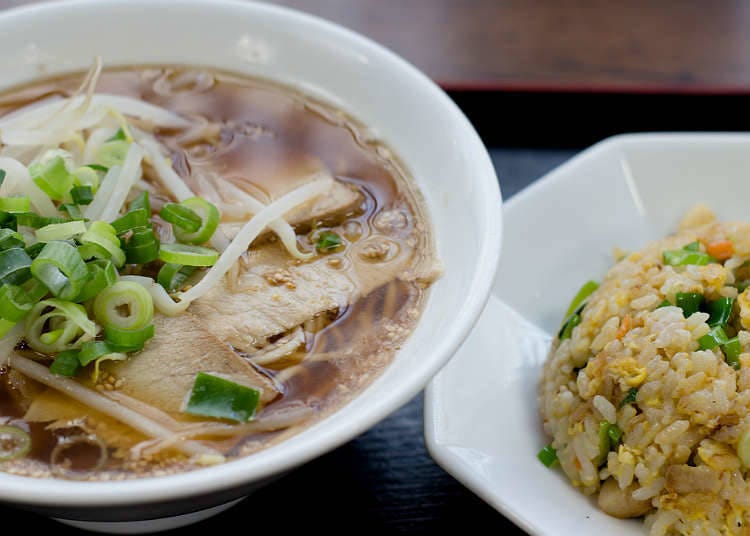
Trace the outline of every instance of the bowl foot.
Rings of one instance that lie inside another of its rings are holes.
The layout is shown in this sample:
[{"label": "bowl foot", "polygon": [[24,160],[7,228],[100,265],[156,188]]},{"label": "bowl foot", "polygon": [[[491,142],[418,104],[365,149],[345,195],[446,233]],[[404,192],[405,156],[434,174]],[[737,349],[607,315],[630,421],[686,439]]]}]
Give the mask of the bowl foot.
[{"label": "bowl foot", "polygon": [[240,502],[242,498],[218,506],[181,515],[170,517],[138,521],[112,522],[79,521],[54,518],[58,522],[85,530],[113,534],[142,534],[158,532],[174,529],[195,523],[216,515],[230,508]]}]

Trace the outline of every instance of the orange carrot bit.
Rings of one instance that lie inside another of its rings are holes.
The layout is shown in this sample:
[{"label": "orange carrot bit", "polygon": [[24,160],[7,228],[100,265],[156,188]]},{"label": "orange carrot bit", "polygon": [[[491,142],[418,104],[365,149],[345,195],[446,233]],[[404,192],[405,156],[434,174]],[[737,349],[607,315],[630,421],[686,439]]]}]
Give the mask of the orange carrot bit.
[{"label": "orange carrot bit", "polygon": [[630,315],[626,314],[623,318],[616,334],[616,337],[618,340],[625,336],[625,335],[631,328],[632,320]]},{"label": "orange carrot bit", "polygon": [[725,240],[717,241],[706,245],[706,252],[713,257],[721,261],[726,260],[733,256],[734,252],[734,247],[731,241]]}]

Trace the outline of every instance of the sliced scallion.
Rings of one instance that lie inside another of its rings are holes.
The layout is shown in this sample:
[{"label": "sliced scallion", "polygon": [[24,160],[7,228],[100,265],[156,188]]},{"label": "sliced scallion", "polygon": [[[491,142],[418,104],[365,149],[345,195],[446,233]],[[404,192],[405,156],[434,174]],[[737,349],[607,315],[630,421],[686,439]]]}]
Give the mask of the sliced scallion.
[{"label": "sliced scallion", "polygon": [[104,335],[106,340],[114,348],[119,351],[131,352],[141,350],[149,339],[153,338],[154,334],[154,324],[149,324],[139,329],[130,330],[126,329],[122,329],[112,324],[107,324],[104,329]]},{"label": "sliced scallion", "polygon": [[56,240],[66,240],[77,236],[87,231],[84,221],[76,220],[68,222],[48,225],[38,229],[35,232],[37,240],[41,242],[48,242]]},{"label": "sliced scallion", "polygon": [[558,459],[556,449],[552,447],[552,444],[550,443],[539,451],[537,455],[538,458],[545,466],[549,468],[553,466],[558,463]]},{"label": "sliced scallion", "polygon": [[80,367],[79,356],[79,351],[75,350],[69,350],[58,353],[53,362],[50,366],[50,372],[62,376],[71,377],[75,376]]},{"label": "sliced scallion", "polygon": [[23,248],[10,248],[0,252],[0,283],[7,283],[19,285],[28,280],[30,276],[30,270],[33,261]]},{"label": "sliced scallion", "polygon": [[89,272],[89,277],[75,300],[77,302],[87,301],[96,297],[100,292],[114,284],[117,279],[117,272],[111,260],[94,260],[86,264]]},{"label": "sliced scallion", "polygon": [[728,323],[732,313],[735,299],[724,297],[708,302],[706,307],[706,311],[710,316],[708,321],[709,327],[724,326]]},{"label": "sliced scallion", "polygon": [[104,143],[98,150],[96,158],[96,164],[110,168],[118,165],[122,165],[130,148],[130,143],[124,140],[112,140]]},{"label": "sliced scallion", "polygon": [[166,263],[161,268],[157,276],[157,282],[169,292],[177,291],[182,286],[189,276],[195,272],[196,267],[190,266],[185,266],[180,264]]},{"label": "sliced scallion", "polygon": [[133,199],[130,203],[128,209],[130,211],[134,211],[140,209],[144,209],[150,216],[151,212],[151,209],[148,191],[144,190]]},{"label": "sliced scallion", "polygon": [[699,311],[704,299],[702,294],[689,292],[678,292],[676,295],[676,305],[682,309],[684,318],[687,318]]},{"label": "sliced scallion", "polygon": [[36,163],[29,166],[29,172],[33,180],[41,190],[54,200],[61,201],[65,200],[68,196],[70,190],[74,184],[74,177],[67,168],[65,159],[60,155]]},{"label": "sliced scallion", "polygon": [[664,264],[673,266],[694,265],[706,265],[712,263],[718,262],[716,259],[705,253],[698,251],[683,250],[667,250],[663,251],[663,260]]},{"label": "sliced scallion", "polygon": [[87,341],[82,345],[78,354],[78,359],[81,366],[85,366],[106,354],[113,353],[116,351],[106,342],[104,341]]},{"label": "sliced scallion", "polygon": [[10,249],[11,248],[18,247],[22,248],[25,246],[25,242],[22,236],[18,232],[11,229],[4,228],[0,228],[0,250]]},{"label": "sliced scallion", "polygon": [[200,246],[180,244],[163,244],[159,251],[159,258],[167,263],[180,264],[188,266],[212,266],[218,260],[219,254],[216,250]]},{"label": "sliced scallion", "polygon": [[88,278],[88,270],[83,260],[75,247],[66,242],[60,241],[51,241],[46,244],[39,254],[31,263],[31,273],[40,281],[58,298],[64,300],[73,300],[79,293]]},{"label": "sliced scallion", "polygon": [[[96,324],[89,319],[87,311],[82,305],[57,299],[46,299],[36,304],[26,318],[25,323],[25,339],[32,348],[42,353],[51,354],[79,347],[83,342],[96,336],[97,332]],[[47,333],[56,332],[53,337],[42,337]],[[55,339],[50,342],[50,338]]]},{"label": "sliced scallion", "polygon": [[18,226],[23,226],[35,228],[40,228],[49,225],[59,223],[64,223],[68,220],[62,217],[51,216],[49,217],[41,216],[32,212],[28,212],[26,213],[19,213],[15,215],[16,222]]},{"label": "sliced scallion", "polygon": [[196,230],[192,232],[187,229],[177,226],[174,227],[175,237],[182,243],[199,245],[208,242],[215,232],[219,224],[220,218],[220,214],[216,206],[201,197],[193,197],[181,201],[180,205],[188,209],[199,216],[200,220],[200,227]]},{"label": "sliced scallion", "polygon": [[194,211],[187,206],[176,203],[165,203],[159,213],[161,218],[176,227],[188,233],[193,233],[201,227],[201,217]]},{"label": "sliced scallion", "polygon": [[741,365],[739,357],[742,352],[742,347],[738,337],[734,337],[723,344],[722,347],[726,362],[736,370],[740,369]]},{"label": "sliced scallion", "polygon": [[119,235],[133,229],[141,227],[148,227],[150,224],[150,214],[144,209],[136,209],[130,211],[116,220],[112,221],[111,225],[115,230],[118,235]]},{"label": "sliced scallion", "polygon": [[229,380],[203,372],[199,372],[196,378],[184,412],[193,415],[231,420],[238,422],[246,422],[252,419],[260,399],[260,392],[255,389],[235,383]]},{"label": "sliced scallion", "polygon": [[18,213],[29,212],[31,209],[30,199],[25,196],[20,196],[18,197],[0,197],[0,212],[11,213]]},{"label": "sliced scallion", "polygon": [[332,231],[324,231],[320,233],[320,234],[316,243],[316,249],[320,252],[329,252],[334,251],[342,245],[342,241],[340,236],[336,233]]},{"label": "sliced scallion", "polygon": [[153,318],[153,301],[150,293],[142,286],[132,281],[119,281],[110,287],[105,289],[98,294],[94,303],[94,314],[98,323],[105,326],[110,325],[121,329],[132,330],[141,329],[150,323]]},{"label": "sliced scallion", "polygon": [[159,243],[152,229],[148,227],[139,227],[131,230],[130,237],[124,240],[123,249],[126,255],[126,262],[129,264],[144,264],[157,259],[159,254]]},{"label": "sliced scallion", "polygon": [[579,308],[581,304],[585,302],[590,295],[598,289],[599,285],[597,281],[590,280],[584,283],[572,300],[565,315],[565,319],[572,314]]},{"label": "sliced scallion", "polygon": [[701,350],[712,350],[718,346],[723,345],[729,342],[729,339],[721,326],[716,326],[710,330],[707,334],[698,339],[699,345]]},{"label": "sliced scallion", "polygon": [[83,213],[78,205],[70,203],[61,203],[58,208],[62,212],[66,212],[71,220],[85,220]]},{"label": "sliced scallion", "polygon": [[79,240],[82,245],[80,249],[81,256],[85,259],[93,258],[111,260],[117,267],[121,267],[126,261],[126,257],[125,253],[120,246],[121,242],[117,236],[113,226],[105,222],[100,221],[96,221],[91,223],[87,231],[80,236]]},{"label": "sliced scallion", "polygon": [[90,204],[93,200],[93,192],[92,187],[88,185],[78,186],[72,188],[70,192],[73,203],[80,205],[86,205]]}]

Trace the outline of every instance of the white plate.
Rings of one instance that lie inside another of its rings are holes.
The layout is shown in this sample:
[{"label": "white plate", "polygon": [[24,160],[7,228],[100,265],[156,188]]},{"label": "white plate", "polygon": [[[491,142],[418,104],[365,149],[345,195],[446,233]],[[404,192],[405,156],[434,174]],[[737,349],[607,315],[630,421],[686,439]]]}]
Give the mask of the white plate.
[{"label": "white plate", "polygon": [[601,278],[612,263],[612,246],[635,249],[674,230],[684,212],[699,202],[707,203],[721,219],[750,219],[750,135],[716,134],[622,135],[595,145],[545,176],[504,205],[504,248],[492,296],[475,329],[459,351],[428,387],[425,408],[425,430],[427,445],[434,459],[452,475],[531,534],[540,535],[576,534],[580,536],[608,534],[643,535],[642,521],[621,521],[607,516],[568,483],[560,470],[548,470],[536,458],[537,451],[547,443],[538,414],[537,385],[552,333],[557,329],[570,299],[585,280]]}]

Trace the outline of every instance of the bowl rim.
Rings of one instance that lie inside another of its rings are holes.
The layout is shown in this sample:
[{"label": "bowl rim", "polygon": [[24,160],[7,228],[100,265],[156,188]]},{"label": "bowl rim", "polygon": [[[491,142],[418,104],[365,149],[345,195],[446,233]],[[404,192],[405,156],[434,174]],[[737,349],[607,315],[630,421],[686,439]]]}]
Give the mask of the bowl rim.
[{"label": "bowl rim", "polygon": [[[335,448],[371,427],[414,397],[452,356],[469,333],[489,297],[500,254],[502,229],[500,187],[489,155],[477,133],[455,103],[433,82],[411,64],[390,50],[364,36],[322,18],[282,6],[256,2],[225,0],[69,0],[65,2],[46,2],[16,7],[0,12],[0,24],[22,21],[31,23],[38,14],[58,13],[61,17],[72,6],[81,6],[105,12],[114,7],[134,9],[156,4],[168,4],[170,8],[195,7],[227,11],[232,10],[240,16],[277,16],[306,25],[315,31],[360,48],[386,61],[397,71],[425,89],[435,104],[450,113],[461,133],[455,137],[477,160],[475,187],[479,201],[476,207],[483,229],[476,237],[479,243],[478,262],[473,266],[472,281],[452,328],[436,343],[430,356],[411,371],[410,375],[375,403],[358,411],[358,419],[330,423],[316,431],[313,441],[280,444],[255,454],[215,466],[173,475],[112,482],[80,482],[57,479],[40,479],[0,473],[0,500],[17,504],[64,507],[93,507],[107,505],[125,505],[176,500],[242,486],[287,471]],[[315,426],[326,423],[326,418]]]}]

